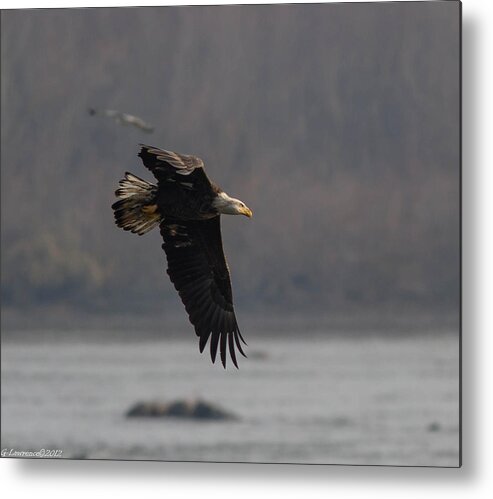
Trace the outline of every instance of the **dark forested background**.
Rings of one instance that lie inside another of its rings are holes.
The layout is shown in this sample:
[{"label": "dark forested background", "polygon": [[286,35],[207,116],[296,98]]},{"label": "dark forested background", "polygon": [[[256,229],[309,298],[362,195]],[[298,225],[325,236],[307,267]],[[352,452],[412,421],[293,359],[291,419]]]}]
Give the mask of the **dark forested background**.
[{"label": "dark forested background", "polygon": [[[1,12],[1,275],[3,311],[22,317],[34,310],[101,315],[124,313],[151,315],[166,309],[184,313],[165,271],[165,258],[157,231],[140,238],[115,228],[111,206],[116,183],[127,169],[150,180],[136,155],[139,141],[203,157],[209,174],[230,194],[243,200],[254,210],[254,219],[223,217],[223,240],[232,272],[237,305],[252,312],[341,313],[369,310],[440,312],[458,310],[460,281],[459,264],[459,2],[269,6],[244,6],[5,11]],[[87,114],[89,106],[112,108],[139,115],[157,127],[152,136]]]}]

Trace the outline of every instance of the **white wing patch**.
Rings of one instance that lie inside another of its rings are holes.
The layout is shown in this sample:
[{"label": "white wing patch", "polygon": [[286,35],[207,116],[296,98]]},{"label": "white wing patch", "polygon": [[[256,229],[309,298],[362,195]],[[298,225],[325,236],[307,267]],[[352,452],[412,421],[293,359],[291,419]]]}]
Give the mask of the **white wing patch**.
[{"label": "white wing patch", "polygon": [[182,175],[187,175],[191,174],[194,170],[194,169],[189,170],[183,169],[177,169],[177,172],[175,173]]},{"label": "white wing patch", "polygon": [[183,241],[179,242],[175,242],[174,245],[177,248],[188,247],[192,245],[193,244],[189,241]]},{"label": "white wing patch", "polygon": [[152,148],[148,148],[148,152],[155,155],[156,159],[166,162],[177,170],[176,173],[182,175],[188,175],[193,172],[197,168],[202,168],[204,165],[203,161],[199,158],[195,156],[183,155],[179,155],[173,151],[163,150]]},{"label": "white wing patch", "polygon": [[188,234],[185,226],[178,224],[169,224],[168,226],[169,230],[169,234],[173,237],[178,236],[188,236]]}]

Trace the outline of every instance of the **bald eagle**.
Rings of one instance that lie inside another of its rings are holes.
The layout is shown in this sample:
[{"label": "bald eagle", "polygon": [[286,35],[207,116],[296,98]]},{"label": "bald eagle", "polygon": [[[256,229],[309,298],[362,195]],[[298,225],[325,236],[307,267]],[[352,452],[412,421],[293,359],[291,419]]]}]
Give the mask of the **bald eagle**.
[{"label": "bald eagle", "polygon": [[114,110],[107,109],[99,111],[93,108],[89,108],[88,111],[91,116],[98,114],[105,116],[114,120],[117,124],[127,126],[133,126],[142,130],[147,133],[151,133],[155,130],[153,126],[147,123],[139,117],[126,113]]},{"label": "bald eagle", "polygon": [[241,335],[235,315],[229,270],[223,250],[220,226],[220,214],[252,216],[252,212],[243,202],[228,195],[207,177],[202,160],[196,156],[180,154],[141,144],[139,156],[157,180],[156,186],[130,173],[126,173],[115,193],[118,199],[113,205],[116,226],[141,236],[159,225],[167,260],[167,272],[183,303],[199,340],[199,349],[202,354],[209,339],[211,359],[215,362],[218,346],[222,363],[225,368],[228,347],[233,364],[238,367],[234,346],[245,356],[241,343],[246,343]]}]

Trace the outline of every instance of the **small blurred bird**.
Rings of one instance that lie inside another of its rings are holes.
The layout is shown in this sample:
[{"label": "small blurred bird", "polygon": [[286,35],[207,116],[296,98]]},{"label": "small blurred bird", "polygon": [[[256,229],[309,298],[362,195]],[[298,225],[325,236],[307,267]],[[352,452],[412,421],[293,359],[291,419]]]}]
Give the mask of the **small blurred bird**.
[{"label": "small blurred bird", "polygon": [[130,114],[124,113],[114,110],[107,109],[105,110],[97,110],[93,108],[89,108],[88,111],[91,116],[93,116],[97,114],[105,116],[114,120],[118,124],[127,126],[131,125],[144,131],[150,133],[154,132],[154,127],[138,117]]}]

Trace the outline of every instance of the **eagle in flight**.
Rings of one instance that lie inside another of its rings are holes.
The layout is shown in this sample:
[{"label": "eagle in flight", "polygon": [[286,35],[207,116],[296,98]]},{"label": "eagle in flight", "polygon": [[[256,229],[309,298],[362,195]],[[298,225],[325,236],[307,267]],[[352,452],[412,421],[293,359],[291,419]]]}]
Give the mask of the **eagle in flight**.
[{"label": "eagle in flight", "polygon": [[133,126],[145,132],[150,133],[154,132],[154,127],[148,123],[147,123],[140,117],[114,110],[109,109],[99,110],[93,108],[89,108],[88,111],[91,116],[98,114],[105,116],[114,120],[117,124],[127,126]]},{"label": "eagle in flight", "polygon": [[240,332],[235,315],[229,270],[223,250],[220,226],[220,214],[252,216],[252,211],[241,201],[231,197],[207,178],[202,160],[196,156],[180,154],[141,144],[139,156],[157,180],[157,185],[148,182],[130,173],[126,173],[115,193],[118,199],[112,206],[117,227],[141,236],[159,225],[168,264],[167,272],[183,303],[199,340],[199,348],[202,353],[210,337],[210,351],[213,364],[219,347],[221,362],[225,368],[228,348],[234,366],[238,367],[235,348],[245,357],[241,344],[245,342]]}]

